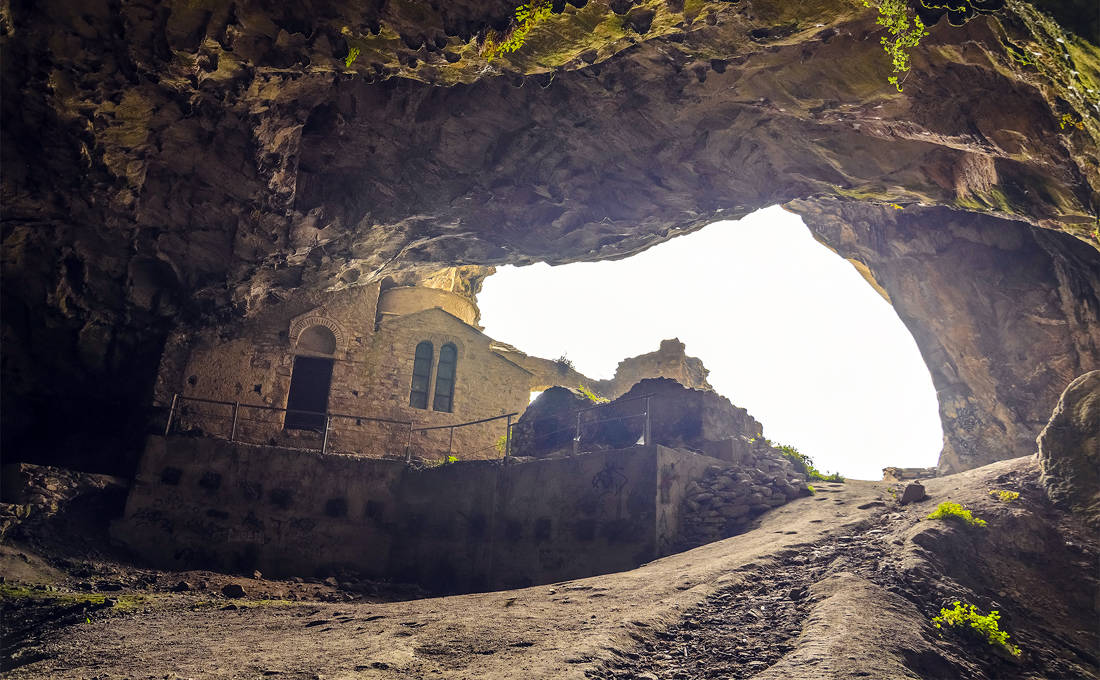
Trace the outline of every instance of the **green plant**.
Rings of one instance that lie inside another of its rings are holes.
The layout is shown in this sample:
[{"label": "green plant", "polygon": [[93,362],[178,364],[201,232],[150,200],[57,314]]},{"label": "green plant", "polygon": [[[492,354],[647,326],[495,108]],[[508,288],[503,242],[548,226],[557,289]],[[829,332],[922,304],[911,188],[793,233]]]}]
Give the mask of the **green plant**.
[{"label": "green plant", "polygon": [[583,384],[578,384],[578,388],[581,393],[591,401],[598,404],[603,403],[607,403],[611,400],[599,396],[594,393]]},{"label": "green plant", "polygon": [[345,64],[346,68],[351,68],[352,64],[356,61],[361,52],[360,48],[356,47],[351,47],[345,59]]},{"label": "green plant", "polygon": [[816,494],[816,491],[812,484],[807,484],[806,489],[807,487],[807,489],[811,495]]},{"label": "green plant", "polygon": [[554,364],[555,364],[559,373],[563,375],[567,374],[570,371],[575,370],[574,363],[563,353],[561,356],[554,360]]},{"label": "green plant", "polygon": [[938,506],[928,517],[928,519],[943,519],[956,518],[971,526],[986,526],[987,522],[972,515],[971,511],[966,509],[960,504],[952,502],[942,502]]},{"label": "green plant", "polygon": [[989,495],[996,497],[999,501],[1007,503],[1015,500],[1019,498],[1020,494],[1017,492],[1006,490],[989,490]]},{"label": "green plant", "polygon": [[[911,68],[910,51],[919,45],[922,38],[929,35],[921,19],[917,16],[909,17],[906,0],[881,0],[877,6],[879,15],[875,22],[886,29],[889,35],[881,38],[880,42],[885,52],[890,56],[894,73],[908,73]],[[888,77],[888,82],[894,85],[899,93],[904,91],[897,75]],[[877,7],[867,0],[862,0],[865,7]]]},{"label": "green plant", "polygon": [[508,441],[507,435],[501,435],[495,443],[495,447],[498,452],[503,456],[506,452]]},{"label": "green plant", "polygon": [[552,3],[548,0],[521,5],[516,8],[513,17],[514,25],[509,32],[502,36],[498,36],[494,33],[490,33],[485,42],[485,51],[488,62],[504,54],[516,52],[523,46],[530,31],[537,25],[543,22],[551,16]]},{"label": "green plant", "polygon": [[1075,119],[1075,115],[1068,113],[1062,115],[1060,122],[1060,129],[1064,130],[1067,127],[1072,127],[1080,130],[1084,129],[1083,119]]},{"label": "green plant", "polygon": [[833,482],[843,482],[845,478],[838,473],[824,474],[815,467],[812,459],[808,456],[800,452],[793,446],[782,444],[777,444],[772,446],[777,450],[785,457],[792,461],[797,469],[801,471],[811,479]]},{"label": "green plant", "polygon": [[995,609],[987,615],[981,615],[973,604],[963,605],[960,601],[956,601],[951,609],[941,608],[940,614],[931,620],[936,628],[942,630],[944,625],[954,628],[961,627],[992,645],[1001,647],[1014,656],[1019,657],[1022,650],[1009,642],[1009,634],[999,628],[999,612]]}]

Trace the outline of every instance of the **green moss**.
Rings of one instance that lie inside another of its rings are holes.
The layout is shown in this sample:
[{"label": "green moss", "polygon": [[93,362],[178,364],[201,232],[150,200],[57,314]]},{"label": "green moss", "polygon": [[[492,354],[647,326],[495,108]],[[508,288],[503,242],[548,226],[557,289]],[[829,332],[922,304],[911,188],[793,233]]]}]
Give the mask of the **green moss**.
[{"label": "green moss", "polygon": [[486,39],[484,47],[486,54],[486,59],[490,61],[505,54],[516,52],[525,44],[527,36],[534,27],[546,21],[551,15],[551,3],[547,0],[521,5],[514,10],[513,25],[509,32],[501,36],[491,35]]},{"label": "green moss", "polygon": [[84,604],[103,607],[108,599],[113,601],[112,609],[121,612],[129,611],[152,603],[157,599],[157,595],[147,594],[130,594],[108,595],[97,593],[75,593],[46,590],[25,586],[6,584],[0,584],[0,600],[12,600],[31,599],[55,602],[64,605]]}]

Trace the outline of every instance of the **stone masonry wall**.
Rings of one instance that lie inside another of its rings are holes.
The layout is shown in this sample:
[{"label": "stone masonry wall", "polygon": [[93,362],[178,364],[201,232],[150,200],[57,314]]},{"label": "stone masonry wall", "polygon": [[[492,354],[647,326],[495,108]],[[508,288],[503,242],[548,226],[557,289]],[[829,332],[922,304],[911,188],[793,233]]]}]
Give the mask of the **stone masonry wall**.
[{"label": "stone masonry wall", "polygon": [[[343,342],[331,357],[334,363],[327,410],[336,413],[376,415],[366,410],[368,386],[364,381],[377,304],[378,285],[371,285],[270,307],[265,313],[239,324],[208,330],[198,335],[176,334],[163,355],[155,392],[155,401],[164,407],[171,403],[172,394],[178,392],[183,396],[281,408],[286,407],[296,356],[300,353],[290,332],[293,320],[307,314],[339,324]],[[402,455],[407,434],[399,427],[334,418],[329,444],[337,450]],[[301,431],[282,431],[282,412],[243,408],[239,414],[238,437],[244,441],[321,448],[321,434]],[[184,401],[177,427],[226,437],[230,434],[232,407]]]},{"label": "stone masonry wall", "polygon": [[682,492],[715,460],[689,452],[651,446],[529,462],[470,461],[423,469],[394,461],[239,444],[211,438],[150,436],[122,518],[114,526],[111,534],[145,560],[166,568],[203,568],[248,572],[257,568],[270,575],[327,575],[340,572],[414,582],[446,592],[524,586],[632,568],[668,552],[679,531]]},{"label": "stone masonry wall", "polygon": [[[418,428],[467,422],[513,413],[522,413],[529,403],[529,372],[490,350],[491,339],[443,310],[431,309],[403,316],[383,318],[369,348],[363,383],[369,387],[362,405],[364,412],[400,420],[414,420]],[[502,420],[456,429],[451,447],[452,454],[463,460],[501,458],[496,443],[505,434],[506,420]],[[453,343],[457,350],[457,366],[452,413],[432,410],[439,351],[445,343]],[[433,365],[429,388],[429,409],[414,409],[409,404],[416,345],[425,340],[433,344]],[[415,433],[412,442],[412,455],[431,461],[445,455],[448,448],[449,429]]]}]

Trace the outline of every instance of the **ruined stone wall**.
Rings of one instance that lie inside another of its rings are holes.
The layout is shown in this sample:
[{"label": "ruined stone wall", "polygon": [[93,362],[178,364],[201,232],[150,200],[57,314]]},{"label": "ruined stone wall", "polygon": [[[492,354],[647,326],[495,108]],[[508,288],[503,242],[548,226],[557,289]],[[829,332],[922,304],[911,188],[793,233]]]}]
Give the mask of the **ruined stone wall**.
[{"label": "ruined stone wall", "polygon": [[622,360],[617,366],[614,377],[610,380],[596,381],[591,387],[597,393],[607,398],[614,399],[625,393],[641,379],[662,377],[672,379],[689,388],[713,390],[706,378],[709,372],[699,358],[687,356],[685,345],[677,338],[662,340],[657,351]]},{"label": "ruined stone wall", "polygon": [[[529,401],[530,373],[490,350],[491,339],[443,310],[430,309],[418,313],[397,317],[382,317],[366,356],[365,384],[370,385],[364,405],[365,412],[381,414],[394,419],[415,421],[418,427],[456,424],[524,411]],[[501,458],[495,444],[505,433],[506,421],[502,420],[455,429],[451,452],[462,460]],[[457,365],[452,413],[436,411],[432,409],[440,348],[449,342],[457,348]],[[415,348],[423,340],[433,344],[433,360],[428,409],[416,409],[409,406]],[[412,442],[412,454],[432,461],[446,454],[450,433],[445,429],[414,434]]]},{"label": "ruined stone wall", "polygon": [[593,379],[577,371],[568,363],[527,355],[511,346],[500,345],[503,353],[532,373],[531,390],[544,390],[554,386],[560,386],[575,389],[582,386],[601,397],[614,399],[625,393],[640,380],[661,377],[672,379],[689,388],[713,390],[705,378],[709,373],[699,358],[686,356],[685,345],[676,338],[662,340],[657,351],[624,359],[618,363],[614,377],[606,380]]},{"label": "ruined stone wall", "polygon": [[667,552],[679,530],[682,492],[710,465],[723,465],[714,459],[655,446],[593,453],[564,459],[511,463],[473,461],[420,470],[394,461],[307,452],[194,437],[150,437],[123,516],[114,526],[111,534],[149,562],[168,568],[200,567],[247,572],[257,568],[270,575],[323,575],[340,570],[419,583],[447,591],[523,586],[631,568]]}]

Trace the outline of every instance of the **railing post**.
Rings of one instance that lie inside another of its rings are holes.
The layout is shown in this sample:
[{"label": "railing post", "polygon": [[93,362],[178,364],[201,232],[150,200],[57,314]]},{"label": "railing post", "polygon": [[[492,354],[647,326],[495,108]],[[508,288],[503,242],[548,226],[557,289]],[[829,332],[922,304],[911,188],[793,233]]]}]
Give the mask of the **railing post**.
[{"label": "railing post", "polygon": [[235,441],[237,431],[238,421],[238,416],[240,404],[239,401],[235,401],[233,409],[232,426],[230,438],[230,441]]},{"label": "railing post", "polygon": [[645,413],[644,436],[644,444],[647,446],[651,444],[651,428],[650,405],[650,397],[645,397]]},{"label": "railing post", "polygon": [[573,454],[576,455],[579,450],[579,446],[581,435],[581,421],[582,413],[578,411],[576,421],[576,427],[575,434],[573,442]]},{"label": "railing post", "polygon": [[449,428],[449,440],[447,454],[448,459],[452,452],[453,440],[454,430],[455,428],[453,426]]},{"label": "railing post", "polygon": [[413,434],[414,428],[414,424],[410,421],[407,440],[405,450],[405,463],[407,464],[411,463],[411,442]]},{"label": "railing post", "polygon": [[164,435],[168,436],[170,431],[177,406],[177,404],[179,397],[179,393],[174,393],[172,399],[165,429]]},{"label": "railing post", "polygon": [[510,456],[511,434],[512,420],[512,416],[508,415],[506,423],[506,429],[504,453],[504,458],[508,458]]},{"label": "railing post", "polygon": [[324,425],[322,447],[321,452],[322,454],[326,453],[329,434],[331,416],[325,412]]}]

